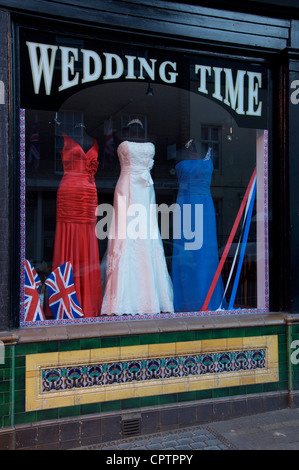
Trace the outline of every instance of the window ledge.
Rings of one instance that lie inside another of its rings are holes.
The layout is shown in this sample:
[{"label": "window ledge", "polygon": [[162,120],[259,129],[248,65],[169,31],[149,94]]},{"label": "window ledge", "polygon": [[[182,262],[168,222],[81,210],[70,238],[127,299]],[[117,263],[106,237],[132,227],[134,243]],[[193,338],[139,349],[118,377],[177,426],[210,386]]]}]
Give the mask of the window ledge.
[{"label": "window ledge", "polygon": [[44,327],[21,328],[7,332],[0,332],[0,339],[5,345],[14,344],[60,341],[95,338],[102,338],[106,337],[162,333],[180,331],[188,331],[235,328],[241,328],[276,325],[284,325],[291,322],[299,322],[299,315],[292,315],[285,313],[279,313],[272,312],[263,314],[259,313],[206,316],[160,319],[156,320],[140,320],[136,319],[132,320],[115,322],[82,324]]}]

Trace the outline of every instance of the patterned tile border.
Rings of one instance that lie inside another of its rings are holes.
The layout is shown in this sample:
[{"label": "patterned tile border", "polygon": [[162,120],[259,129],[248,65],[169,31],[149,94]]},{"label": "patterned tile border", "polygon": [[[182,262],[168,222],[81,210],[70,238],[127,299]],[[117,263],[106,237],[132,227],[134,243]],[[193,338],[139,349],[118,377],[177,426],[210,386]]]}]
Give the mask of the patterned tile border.
[{"label": "patterned tile border", "polygon": [[155,344],[76,351],[26,355],[26,411],[55,408],[123,399],[220,388],[279,381],[278,356],[278,336],[266,336]]},{"label": "patterned tile border", "polygon": [[124,361],[99,363],[89,365],[51,368],[41,370],[42,374],[42,393],[54,391],[58,392],[64,390],[68,390],[99,386],[137,382],[193,376],[250,370],[265,369],[266,365],[266,349],[253,349],[255,350],[237,351],[227,351],[219,353],[190,355]]}]

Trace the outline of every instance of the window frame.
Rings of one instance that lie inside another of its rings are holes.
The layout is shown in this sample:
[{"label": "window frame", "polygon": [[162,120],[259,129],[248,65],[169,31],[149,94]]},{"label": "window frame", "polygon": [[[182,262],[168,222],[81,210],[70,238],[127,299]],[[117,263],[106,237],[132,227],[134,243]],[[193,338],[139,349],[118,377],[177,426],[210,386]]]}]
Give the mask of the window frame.
[{"label": "window frame", "polygon": [[[21,157],[20,170],[21,175],[20,184],[20,190],[21,198],[20,196],[21,205],[20,203],[21,211],[21,222],[20,231],[21,235],[20,237],[21,253],[21,257],[22,255],[22,247],[25,241],[25,240],[22,233],[22,216],[23,218],[22,211],[23,204],[22,197],[22,193],[24,189],[22,186],[22,178],[23,166],[22,159]],[[22,151],[23,139],[22,132],[20,132],[20,151],[22,157]],[[20,114],[20,126],[16,126],[22,129],[22,117]],[[25,325],[22,321],[19,324],[23,327],[29,325]],[[21,288],[20,296],[22,297],[22,290]],[[172,317],[176,315],[175,314],[170,316],[170,318],[174,318]],[[22,280],[22,273],[20,273],[20,276]],[[20,270],[22,271],[22,263],[21,266]],[[83,34],[82,37],[86,37]],[[253,310],[257,311],[257,308]],[[73,324],[75,322],[73,322],[69,324]],[[235,58],[238,59],[237,55]],[[220,142],[220,146],[221,148],[221,144]],[[137,319],[138,321],[138,318],[134,318]],[[52,29],[48,30],[51,31],[51,30]],[[191,52],[194,53],[194,51]],[[19,118],[15,119],[18,120],[18,119]],[[95,320],[98,321],[98,319]],[[16,324],[16,322],[13,323]],[[55,324],[57,324],[56,321]],[[172,49],[175,50],[177,49]],[[22,109],[21,112],[22,114]],[[268,309],[269,311],[269,306]]]}]

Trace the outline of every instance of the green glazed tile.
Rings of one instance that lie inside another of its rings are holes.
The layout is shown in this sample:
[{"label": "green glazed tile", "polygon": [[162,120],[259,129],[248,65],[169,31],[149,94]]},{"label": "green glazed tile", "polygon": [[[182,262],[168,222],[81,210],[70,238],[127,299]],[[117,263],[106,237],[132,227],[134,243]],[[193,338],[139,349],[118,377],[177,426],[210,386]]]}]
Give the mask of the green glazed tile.
[{"label": "green glazed tile", "polygon": [[44,343],[39,343],[38,346],[38,353],[46,353],[57,352],[59,347],[59,343],[57,342],[46,342]]},{"label": "green glazed tile", "polygon": [[183,342],[194,341],[195,339],[195,332],[193,331],[184,331],[182,332],[178,332],[177,335],[177,342]]},{"label": "green glazed tile", "polygon": [[87,350],[92,349],[100,349],[101,347],[102,341],[101,343],[101,338],[92,338],[90,339],[82,339],[81,338],[79,347],[75,349]]},{"label": "green glazed tile", "polygon": [[71,417],[80,416],[81,412],[81,406],[79,405],[75,406],[71,406],[67,407],[59,408],[58,413],[58,417],[61,418]]},{"label": "green glazed tile", "polygon": [[212,390],[203,390],[201,391],[197,391],[196,394],[196,400],[200,400],[211,399],[212,397]]},{"label": "green glazed tile", "polygon": [[23,356],[31,354],[35,354],[39,351],[38,350],[37,344],[27,344],[23,345],[17,345],[15,348],[15,356]]},{"label": "green glazed tile", "polygon": [[119,411],[121,410],[121,400],[114,400],[116,401],[104,402],[102,404],[102,412],[106,412]]},{"label": "green glazed tile", "polygon": [[159,397],[159,401],[160,405],[173,403],[177,403],[178,401],[178,395],[175,393],[171,393],[173,394],[169,394],[161,395]]},{"label": "green glazed tile", "polygon": [[159,343],[160,335],[158,334],[150,334],[146,335],[140,335],[140,345],[154,344],[158,344]]},{"label": "green glazed tile", "polygon": [[178,396],[178,402],[196,401],[197,397],[197,392],[195,391],[191,391],[193,392],[189,392],[179,393]]},{"label": "green glazed tile", "polygon": [[203,340],[212,339],[213,335],[213,330],[200,330],[195,332],[195,340]]},{"label": "green glazed tile", "polygon": [[124,410],[139,408],[140,407],[139,402],[139,398],[129,398],[131,399],[127,399],[121,400],[121,409]]},{"label": "green glazed tile", "polygon": [[76,351],[81,349],[80,344],[80,340],[76,340],[78,341],[62,341],[58,343],[58,350],[62,352],[71,351]]},{"label": "green glazed tile", "polygon": [[215,339],[219,339],[228,338],[229,336],[229,331],[228,329],[225,329],[221,330],[214,330],[213,333],[212,338]]},{"label": "green glazed tile", "polygon": [[245,331],[245,336],[248,337],[261,336],[262,334],[261,328],[259,327],[253,327],[251,328],[246,328]]},{"label": "green glazed tile", "polygon": [[109,337],[107,338],[102,338],[101,345],[103,348],[114,347],[119,347],[120,345],[120,338],[118,337]]},{"label": "green glazed tile", "polygon": [[37,420],[37,416],[36,412],[26,412],[22,413],[16,413],[14,417],[14,421],[16,425],[21,424],[26,424],[34,422],[38,421]]},{"label": "green glazed tile", "polygon": [[121,337],[120,340],[120,346],[124,347],[127,346],[135,346],[140,344],[140,337],[137,335],[131,335],[133,336],[129,336]]},{"label": "green glazed tile", "polygon": [[41,410],[37,411],[37,420],[40,421],[50,420],[54,419],[58,419],[59,416],[58,409],[50,409],[46,410]]},{"label": "green glazed tile", "polygon": [[89,414],[100,413],[102,410],[102,404],[100,403],[96,403],[92,404],[87,404],[81,405],[81,413],[82,415]]},{"label": "green glazed tile", "polygon": [[6,393],[10,391],[11,386],[10,381],[6,380],[8,381],[0,381],[0,393]]},{"label": "green glazed tile", "polygon": [[161,333],[159,336],[159,342],[160,344],[165,343],[172,343],[177,341],[177,332],[172,332],[170,333]]},{"label": "green glazed tile", "polygon": [[150,396],[148,397],[141,397],[140,400],[140,406],[143,407],[158,406],[159,404],[159,397],[157,396]]}]

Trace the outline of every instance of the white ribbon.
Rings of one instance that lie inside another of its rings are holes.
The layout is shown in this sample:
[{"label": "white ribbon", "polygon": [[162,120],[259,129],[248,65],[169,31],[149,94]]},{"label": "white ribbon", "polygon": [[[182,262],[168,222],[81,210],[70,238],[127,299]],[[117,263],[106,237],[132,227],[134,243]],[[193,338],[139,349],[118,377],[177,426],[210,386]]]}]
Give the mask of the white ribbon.
[{"label": "white ribbon", "polygon": [[124,172],[130,174],[138,175],[145,181],[147,186],[150,186],[154,184],[154,183],[151,176],[150,171],[153,165],[153,164],[147,168],[143,167],[133,166],[134,167],[128,166],[122,167],[122,172]]},{"label": "white ribbon", "polygon": [[148,187],[149,186],[150,186],[154,184],[154,183],[151,176],[150,171],[149,169],[145,170],[141,175],[142,179],[144,179]]}]

